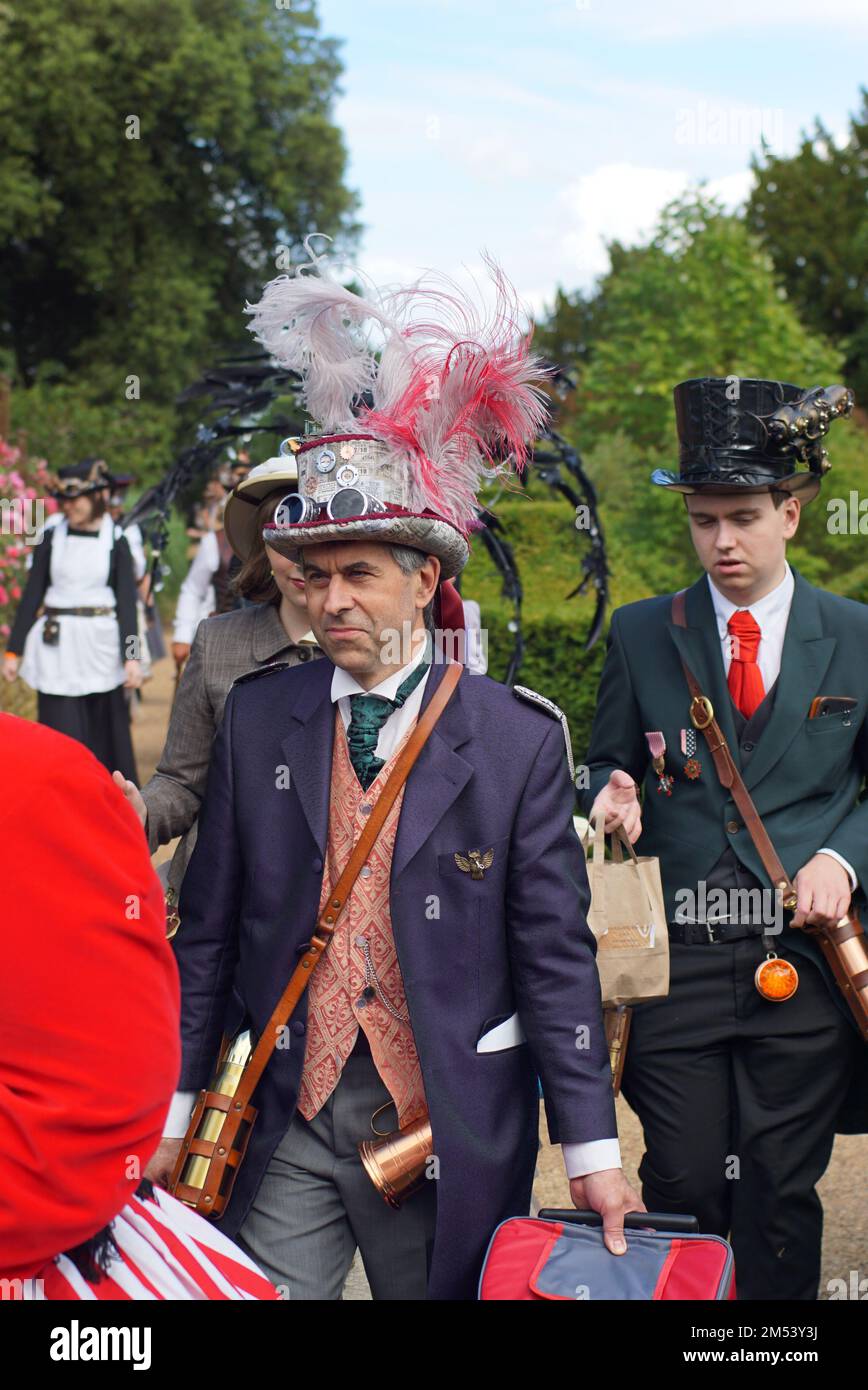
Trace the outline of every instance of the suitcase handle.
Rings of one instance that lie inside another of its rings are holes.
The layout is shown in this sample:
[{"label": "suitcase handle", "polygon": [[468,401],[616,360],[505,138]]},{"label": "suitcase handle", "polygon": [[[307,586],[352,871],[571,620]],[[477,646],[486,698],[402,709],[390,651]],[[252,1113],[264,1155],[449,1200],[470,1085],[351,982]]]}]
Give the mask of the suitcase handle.
[{"label": "suitcase handle", "polygon": [[[642,1230],[650,1227],[654,1230],[685,1234],[698,1233],[699,1229],[698,1219],[694,1216],[686,1214],[671,1214],[655,1212],[627,1212],[624,1218],[624,1229]],[[537,1213],[538,1219],[581,1225],[602,1227],[602,1217],[598,1212],[570,1209],[554,1209],[544,1208]]]}]

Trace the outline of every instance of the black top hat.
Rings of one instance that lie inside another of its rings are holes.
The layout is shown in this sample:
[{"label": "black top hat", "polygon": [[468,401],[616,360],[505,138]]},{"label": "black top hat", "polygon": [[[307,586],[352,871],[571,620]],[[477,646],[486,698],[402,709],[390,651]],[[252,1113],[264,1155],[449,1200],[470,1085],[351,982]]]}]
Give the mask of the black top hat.
[{"label": "black top hat", "polygon": [[652,475],[652,483],[682,492],[780,489],[797,493],[804,502],[817,495],[822,477],[830,466],[822,441],[832,420],[851,412],[855,403],[852,391],[842,386],[816,387],[805,390],[787,382],[730,377],[690,379],[676,386],[673,393],[680,446],[680,473],[657,469]]},{"label": "black top hat", "polygon": [[89,458],[77,464],[58,469],[58,481],[52,492],[52,496],[59,500],[67,500],[109,487],[111,483],[111,476],[103,459]]}]

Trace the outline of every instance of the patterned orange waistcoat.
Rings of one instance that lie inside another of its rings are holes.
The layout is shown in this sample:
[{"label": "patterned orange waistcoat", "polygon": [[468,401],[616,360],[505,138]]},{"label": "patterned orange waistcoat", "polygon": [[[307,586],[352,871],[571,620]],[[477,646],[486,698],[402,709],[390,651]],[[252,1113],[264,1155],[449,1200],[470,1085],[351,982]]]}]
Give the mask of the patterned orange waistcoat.
[{"label": "patterned orange waistcoat", "polygon": [[[306,1049],[297,1109],[305,1119],[312,1119],[332,1093],[356,1041],[360,1025],[366,1035],[377,1071],[396,1105],[401,1129],[427,1112],[420,1064],[407,1011],[403,982],[394,943],[390,913],[390,878],[394,846],[404,793],[402,788],[352,889],[329,946],[309,982]],[[342,718],[336,706],[327,854],[319,912],[346,864],[410,731],[365,792],[351,764]],[[379,984],[373,998],[366,1001],[366,951]],[[395,1013],[382,1004],[381,990]]]}]

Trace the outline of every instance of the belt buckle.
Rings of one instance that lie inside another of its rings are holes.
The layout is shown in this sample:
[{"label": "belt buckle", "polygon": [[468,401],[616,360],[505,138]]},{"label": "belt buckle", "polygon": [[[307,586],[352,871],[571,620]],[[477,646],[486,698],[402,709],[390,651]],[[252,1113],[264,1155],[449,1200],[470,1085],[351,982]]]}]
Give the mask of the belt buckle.
[{"label": "belt buckle", "polygon": [[721,944],[723,938],[719,936],[715,935],[716,930],[723,924],[719,923],[713,923],[705,922],[705,926],[708,936],[708,942],[711,944]]}]

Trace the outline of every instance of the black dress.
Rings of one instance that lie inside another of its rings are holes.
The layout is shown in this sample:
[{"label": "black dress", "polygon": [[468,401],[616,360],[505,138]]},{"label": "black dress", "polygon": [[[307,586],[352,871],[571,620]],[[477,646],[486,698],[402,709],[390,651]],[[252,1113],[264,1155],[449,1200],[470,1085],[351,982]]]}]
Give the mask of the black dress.
[{"label": "black dress", "polygon": [[[128,779],[138,782],[130,731],[129,710],[122,682],[112,689],[72,695],[50,693],[37,689],[38,721],[83,743],[110,770],[119,769]],[[112,546],[107,583],[114,594],[121,663],[129,650],[136,650],[129,642],[137,640],[136,588],[132,558],[125,538],[116,537]],[[34,549],[33,562],[7,645],[9,651],[21,655],[51,582],[51,553],[54,528],[50,528]],[[97,544],[100,532],[67,527],[67,536],[91,538]],[[87,623],[96,619],[79,619]]]}]

